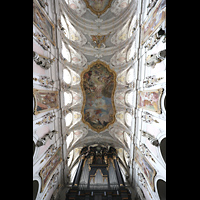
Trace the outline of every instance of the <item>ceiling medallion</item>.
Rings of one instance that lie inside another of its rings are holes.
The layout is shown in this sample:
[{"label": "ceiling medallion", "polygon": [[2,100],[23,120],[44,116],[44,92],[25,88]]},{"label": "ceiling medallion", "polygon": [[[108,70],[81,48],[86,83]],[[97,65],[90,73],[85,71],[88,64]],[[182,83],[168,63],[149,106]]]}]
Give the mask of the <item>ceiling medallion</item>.
[{"label": "ceiling medallion", "polygon": [[107,35],[99,35],[101,34],[95,35],[91,35],[91,36],[93,43],[94,47],[101,48],[102,45],[105,49],[105,44],[106,40],[109,36],[111,32]]},{"label": "ceiling medallion", "polygon": [[110,69],[109,65],[99,60],[97,60],[88,66],[88,68],[81,73],[81,88],[83,92],[83,104],[81,112],[82,116],[82,121],[86,124],[93,130],[99,133],[100,132],[108,128],[108,126],[115,122],[115,114],[116,112],[114,102],[114,94],[116,86],[116,73]]},{"label": "ceiling medallion", "polygon": [[110,7],[113,0],[84,0],[84,1],[86,4],[87,8],[88,8],[95,14],[99,17]]}]

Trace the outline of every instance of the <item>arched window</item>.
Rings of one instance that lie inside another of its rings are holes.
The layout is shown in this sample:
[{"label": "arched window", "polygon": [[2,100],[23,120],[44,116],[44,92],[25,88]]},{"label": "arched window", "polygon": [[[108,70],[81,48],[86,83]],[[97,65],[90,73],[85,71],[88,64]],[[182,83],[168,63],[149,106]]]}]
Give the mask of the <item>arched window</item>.
[{"label": "arched window", "polygon": [[136,51],[135,46],[135,40],[132,45],[129,49],[127,53],[127,61],[128,61],[133,58],[135,57],[135,49]]},{"label": "arched window", "polygon": [[69,167],[72,162],[73,158],[73,150],[71,150],[68,156],[68,163],[67,161],[68,167]]},{"label": "arched window", "polygon": [[79,162],[77,162],[71,170],[70,178],[70,182],[73,182],[75,176],[78,166]]},{"label": "arched window", "polygon": [[72,113],[67,113],[67,115],[65,117],[66,126],[69,127],[71,125],[72,121]]},{"label": "arched window", "polygon": [[69,36],[68,27],[63,16],[61,14],[61,22],[62,26],[65,30],[64,29],[65,35],[69,40]]},{"label": "arched window", "polygon": [[73,130],[66,138],[67,147],[68,149],[70,145],[73,140]]},{"label": "arched window", "polygon": [[124,139],[127,144],[129,149],[130,149],[131,139],[130,141],[130,137],[125,131],[124,134]]},{"label": "arched window", "polygon": [[72,103],[72,94],[69,92],[64,92],[64,104],[67,105]]},{"label": "arched window", "polygon": [[132,68],[130,69],[129,69],[126,76],[126,80],[127,84],[131,84],[129,83],[133,82],[134,78],[134,69]]},{"label": "arched window", "polygon": [[70,72],[66,69],[63,69],[63,80],[68,84],[72,83],[71,82],[71,76]]},{"label": "arched window", "polygon": [[128,106],[133,106],[133,91],[129,91],[131,92],[127,92],[125,96],[125,101]]},{"label": "arched window", "polygon": [[132,115],[129,113],[125,113],[125,121],[128,127],[129,126],[130,127],[132,123]]},{"label": "arched window", "polygon": [[129,153],[128,155],[127,151],[124,150],[124,158],[127,166],[129,166]]},{"label": "arched window", "polygon": [[71,58],[69,50],[66,48],[64,42],[62,42],[62,51],[61,52],[63,57],[69,62],[71,61]]}]

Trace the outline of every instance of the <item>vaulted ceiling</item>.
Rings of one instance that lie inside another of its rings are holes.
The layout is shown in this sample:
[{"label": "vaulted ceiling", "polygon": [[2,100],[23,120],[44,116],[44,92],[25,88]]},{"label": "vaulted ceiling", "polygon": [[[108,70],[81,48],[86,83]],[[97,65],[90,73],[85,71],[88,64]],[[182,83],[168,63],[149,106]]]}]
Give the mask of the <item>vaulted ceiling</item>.
[{"label": "vaulted ceiling", "polygon": [[68,154],[73,149],[96,144],[108,146],[112,146],[118,149],[123,149],[129,153],[130,141],[133,137],[134,126],[133,117],[136,97],[135,82],[136,67],[134,67],[134,63],[136,56],[135,40],[137,36],[134,31],[138,25],[135,15],[137,8],[137,0],[65,0],[61,0],[60,5],[61,18],[58,19],[60,28],[62,32],[61,40],[62,44],[62,51],[60,55],[64,64],[63,78],[64,80],[62,87],[66,89],[64,98],[66,106],[63,112],[65,115],[65,122],[68,141],[69,145],[67,150]]}]

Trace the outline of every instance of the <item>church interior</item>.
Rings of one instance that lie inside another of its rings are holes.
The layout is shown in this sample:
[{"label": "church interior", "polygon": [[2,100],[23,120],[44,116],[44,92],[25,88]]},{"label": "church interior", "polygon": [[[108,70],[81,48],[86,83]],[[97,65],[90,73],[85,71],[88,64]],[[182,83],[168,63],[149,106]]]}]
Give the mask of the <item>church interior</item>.
[{"label": "church interior", "polygon": [[33,200],[166,200],[166,195],[166,0],[33,0]]}]

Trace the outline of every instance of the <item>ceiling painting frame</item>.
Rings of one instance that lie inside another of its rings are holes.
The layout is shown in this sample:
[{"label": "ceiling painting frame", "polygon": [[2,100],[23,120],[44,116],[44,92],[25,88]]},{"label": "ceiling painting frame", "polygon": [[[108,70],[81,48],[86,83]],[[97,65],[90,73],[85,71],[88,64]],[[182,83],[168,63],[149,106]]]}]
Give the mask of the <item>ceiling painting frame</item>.
[{"label": "ceiling painting frame", "polygon": [[110,9],[113,0],[108,0],[108,3],[102,11],[98,11],[93,8],[89,3],[89,0],[83,0],[85,3],[87,8],[89,8],[91,12],[97,15],[98,17],[99,18],[102,14],[106,12],[109,7]]},{"label": "ceiling painting frame", "polygon": [[[81,83],[80,81],[81,88],[83,95],[83,103],[81,111],[82,117],[82,119],[83,123],[87,124],[90,129],[98,133],[99,133],[107,129],[108,129],[108,127],[114,123],[116,118],[115,119],[116,110],[114,100],[114,95],[116,88],[116,72],[110,69],[110,66],[104,62],[100,60],[99,60],[92,62],[89,66],[88,64],[88,68],[82,71],[81,76]],[[85,120],[84,115],[85,117],[84,110],[84,109],[86,105],[86,93],[84,87],[84,76],[86,72],[89,72],[92,67],[96,65],[98,66],[102,65],[111,73],[113,74],[113,81],[114,85],[111,94],[111,101],[113,112],[112,118],[113,118],[105,127],[101,128],[100,127],[94,128],[90,123]]]}]

